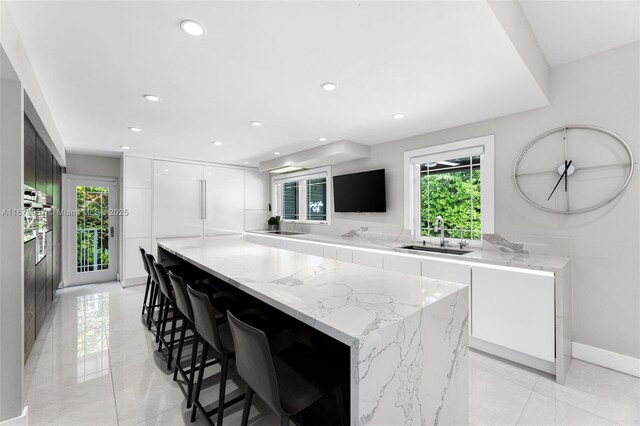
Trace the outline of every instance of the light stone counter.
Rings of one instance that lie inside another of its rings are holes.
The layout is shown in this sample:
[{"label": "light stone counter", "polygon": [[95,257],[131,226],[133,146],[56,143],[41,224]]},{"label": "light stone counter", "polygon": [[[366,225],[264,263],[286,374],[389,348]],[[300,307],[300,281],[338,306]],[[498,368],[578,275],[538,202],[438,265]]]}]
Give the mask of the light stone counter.
[{"label": "light stone counter", "polygon": [[226,282],[349,346],[351,353],[351,424],[466,424],[468,420],[468,288],[463,285],[368,267],[246,242],[242,236],[201,239],[167,239],[158,242],[159,247],[218,277]]},{"label": "light stone counter", "polygon": [[[422,258],[427,257],[441,258],[478,263],[545,271],[556,273],[561,273],[563,269],[570,261],[569,257],[539,255],[522,252],[503,251],[484,248],[465,247],[472,252],[463,255],[438,253],[434,252],[412,252]],[[411,244],[411,241],[402,238],[392,239],[385,239],[367,235],[341,236],[307,233],[300,233],[293,235],[280,235],[261,230],[255,230],[246,232],[250,233],[288,239],[309,241],[386,251],[397,251],[401,246]],[[452,247],[456,249],[455,240],[449,238]],[[406,253],[408,251],[400,251]]]}]

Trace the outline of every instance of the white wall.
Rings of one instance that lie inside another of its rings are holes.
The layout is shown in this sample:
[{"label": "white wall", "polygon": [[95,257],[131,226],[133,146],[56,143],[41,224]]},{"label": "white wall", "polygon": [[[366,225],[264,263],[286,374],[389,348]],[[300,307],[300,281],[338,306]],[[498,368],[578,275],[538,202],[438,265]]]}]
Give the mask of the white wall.
[{"label": "white wall", "polygon": [[[498,234],[570,238],[573,249],[573,338],[577,342],[634,357],[640,357],[640,252],[639,189],[640,172],[636,172],[628,188],[615,202],[594,212],[569,216],[542,212],[529,205],[518,195],[512,180],[513,165],[518,154],[529,140],[546,130],[567,124],[583,123],[597,125],[613,130],[630,144],[636,158],[640,157],[639,103],[640,45],[638,42],[551,69],[551,106],[539,109],[374,146],[370,159],[334,165],[333,174],[381,168],[386,168],[388,213],[379,214],[355,214],[333,213],[331,228],[354,229],[363,226],[396,233],[403,229],[403,151],[490,134],[494,134],[496,147],[495,228]],[[318,224],[313,231],[332,232]]]},{"label": "white wall", "polygon": [[67,153],[66,159],[67,159],[66,174],[104,177],[111,177],[120,178],[121,174],[121,158],[113,157]]}]

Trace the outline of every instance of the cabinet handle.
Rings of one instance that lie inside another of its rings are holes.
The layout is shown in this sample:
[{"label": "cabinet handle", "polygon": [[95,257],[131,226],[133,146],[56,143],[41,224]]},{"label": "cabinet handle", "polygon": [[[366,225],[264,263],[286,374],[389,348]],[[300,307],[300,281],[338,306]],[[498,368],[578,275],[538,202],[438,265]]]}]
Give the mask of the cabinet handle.
[{"label": "cabinet handle", "polygon": [[203,194],[203,201],[204,199],[203,206],[203,219],[207,220],[207,180],[203,180],[204,185]]}]

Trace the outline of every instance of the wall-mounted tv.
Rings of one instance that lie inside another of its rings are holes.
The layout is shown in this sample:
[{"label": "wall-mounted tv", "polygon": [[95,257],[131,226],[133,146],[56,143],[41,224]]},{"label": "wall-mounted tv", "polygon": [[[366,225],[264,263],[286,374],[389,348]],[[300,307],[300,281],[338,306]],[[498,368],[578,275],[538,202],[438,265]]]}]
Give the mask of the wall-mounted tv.
[{"label": "wall-mounted tv", "polygon": [[333,200],[335,212],[386,212],[385,169],[374,170],[358,173],[334,176],[333,179],[333,191],[334,195]]}]

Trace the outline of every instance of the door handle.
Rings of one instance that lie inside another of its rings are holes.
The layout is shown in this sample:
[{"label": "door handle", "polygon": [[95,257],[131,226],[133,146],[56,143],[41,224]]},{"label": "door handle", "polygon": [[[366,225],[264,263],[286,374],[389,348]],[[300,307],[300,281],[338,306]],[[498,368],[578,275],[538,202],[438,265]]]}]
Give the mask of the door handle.
[{"label": "door handle", "polygon": [[205,180],[203,180],[203,219],[207,219],[207,181]]},{"label": "door handle", "polygon": [[114,233],[114,228],[112,225],[110,228],[110,237],[113,238],[115,234]]}]

